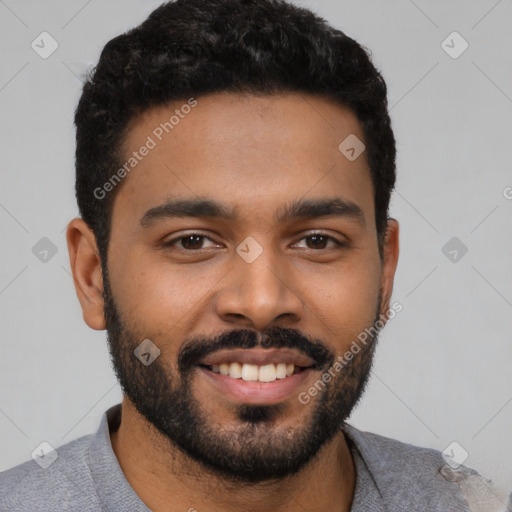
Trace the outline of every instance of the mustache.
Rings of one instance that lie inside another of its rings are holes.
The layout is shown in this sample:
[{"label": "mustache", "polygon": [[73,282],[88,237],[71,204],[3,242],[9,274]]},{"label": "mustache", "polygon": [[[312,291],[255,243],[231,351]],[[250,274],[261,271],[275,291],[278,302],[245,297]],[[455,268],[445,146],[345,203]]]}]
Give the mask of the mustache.
[{"label": "mustache", "polygon": [[311,358],[314,362],[314,368],[319,370],[331,367],[336,357],[319,339],[309,338],[296,329],[278,327],[274,327],[263,332],[241,329],[233,330],[210,337],[199,336],[186,339],[178,354],[178,370],[183,374],[187,373],[205,357],[219,350],[226,349],[250,349],[258,347],[263,348],[284,348],[295,349]]}]

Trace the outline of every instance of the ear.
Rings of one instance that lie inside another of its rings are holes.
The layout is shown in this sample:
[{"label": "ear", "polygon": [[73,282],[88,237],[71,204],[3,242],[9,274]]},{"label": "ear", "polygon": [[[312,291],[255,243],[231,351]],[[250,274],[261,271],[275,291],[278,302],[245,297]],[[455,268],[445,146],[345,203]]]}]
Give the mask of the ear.
[{"label": "ear", "polygon": [[381,319],[386,322],[388,317],[387,312],[389,311],[395,273],[398,261],[399,253],[399,224],[397,220],[392,218],[388,220],[385,237],[385,241],[383,249],[382,266],[382,274],[381,289],[382,299],[380,315],[384,315]]},{"label": "ear", "polygon": [[100,258],[94,234],[82,218],[75,218],[68,224],[66,236],[72,274],[76,291],[82,310],[84,320],[89,327],[96,330],[104,330],[106,327],[104,314],[103,281]]}]

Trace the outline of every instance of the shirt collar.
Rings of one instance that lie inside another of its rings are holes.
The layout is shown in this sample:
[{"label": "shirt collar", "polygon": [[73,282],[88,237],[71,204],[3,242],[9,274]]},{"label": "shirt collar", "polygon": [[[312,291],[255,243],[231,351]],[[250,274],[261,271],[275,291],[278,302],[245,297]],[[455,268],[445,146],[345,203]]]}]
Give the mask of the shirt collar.
[{"label": "shirt collar", "polygon": [[[411,457],[403,457],[403,449],[397,448],[398,442],[363,432],[346,423],[341,427],[352,451],[356,450],[360,457],[355,463],[360,475],[362,469],[367,470],[371,478],[372,488],[379,490],[375,493],[375,504],[381,506],[376,510],[391,511],[409,510],[418,504],[418,496],[438,486],[443,498],[442,504],[464,512],[471,512],[469,508],[465,508],[460,501],[460,492],[457,485],[453,484],[453,492],[447,494],[444,487],[446,483],[438,471],[434,472],[430,469],[425,469],[425,475],[421,476],[421,467],[418,460],[411,461]],[[121,419],[121,404],[117,404],[107,410],[103,415],[98,429],[91,442],[89,450],[89,463],[98,496],[105,512],[115,512],[119,510],[119,504],[123,503],[123,512],[150,512],[126,479],[113,450],[109,433],[118,429]],[[404,493],[404,477],[418,474],[415,483],[416,491]],[[420,489],[422,481],[428,485],[429,489]],[[407,495],[413,501],[407,503]],[[357,485],[362,479],[356,480],[356,496]]]},{"label": "shirt collar", "polygon": [[103,415],[98,429],[91,442],[89,452],[89,463],[96,490],[104,511],[109,512],[118,512],[121,503],[125,512],[150,512],[149,508],[144,504],[126,479],[113,450],[110,437],[110,431],[115,431],[119,427],[121,416],[121,404],[117,404],[106,411]]},{"label": "shirt collar", "polygon": [[445,464],[438,451],[424,449],[375,434],[364,432],[346,423],[341,427],[345,435],[358,450],[382,497],[382,508],[393,512],[417,510],[420,503],[425,503],[429,510],[450,510],[461,512],[471,512],[470,508],[465,505],[465,500],[457,484],[446,480],[440,471]]}]

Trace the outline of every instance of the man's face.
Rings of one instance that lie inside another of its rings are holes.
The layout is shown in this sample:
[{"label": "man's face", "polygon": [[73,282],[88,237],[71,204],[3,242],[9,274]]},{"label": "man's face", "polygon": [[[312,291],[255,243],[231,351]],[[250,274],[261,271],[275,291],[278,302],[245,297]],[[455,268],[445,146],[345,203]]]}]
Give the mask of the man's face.
[{"label": "man's face", "polygon": [[[357,118],[349,111],[322,98],[295,94],[257,97],[222,93],[198,98],[197,105],[168,132],[156,130],[185,102],[152,109],[133,121],[124,146],[126,160],[152,137],[155,144],[124,180],[114,202],[105,289],[105,311],[109,341],[115,369],[125,394],[140,413],[178,448],[216,473],[254,483],[298,472],[336,433],[362,394],[371,366],[375,338],[326,383],[318,385],[337,357],[343,355],[361,332],[375,324],[381,311],[382,271],[374,220],[373,188],[365,154],[351,162],[337,147],[351,133],[364,140]],[[213,201],[233,216],[217,216],[211,205],[173,216],[171,208],[154,210],[168,201]],[[146,366],[134,354],[134,349],[147,338],[160,350],[160,355]],[[310,206],[315,202],[341,201],[353,207],[342,210],[287,209],[292,204],[305,201]],[[297,397],[317,383],[319,390],[306,405]],[[284,378],[282,365],[294,361],[299,368]],[[275,350],[267,360],[251,358],[251,354],[267,356],[269,347]],[[275,362],[279,377],[273,374],[271,364]],[[237,368],[245,378],[236,378]],[[271,382],[248,380],[257,377]]]}]

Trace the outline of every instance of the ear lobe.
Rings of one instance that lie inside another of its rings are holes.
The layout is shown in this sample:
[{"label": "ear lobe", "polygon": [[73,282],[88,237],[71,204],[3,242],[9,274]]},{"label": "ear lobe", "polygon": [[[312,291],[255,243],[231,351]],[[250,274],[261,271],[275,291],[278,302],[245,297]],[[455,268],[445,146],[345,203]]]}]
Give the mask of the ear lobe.
[{"label": "ear lobe", "polygon": [[71,267],[75,288],[82,310],[84,320],[89,327],[96,330],[102,330],[106,328],[104,312],[103,287],[103,281],[100,258],[94,234],[82,218],[75,218],[68,224],[66,236]]},{"label": "ear lobe", "polygon": [[382,300],[380,313],[384,317],[381,319],[387,323],[387,312],[389,311],[395,273],[398,261],[399,253],[399,225],[398,220],[389,218],[386,231],[382,262],[382,277],[381,286]]}]

